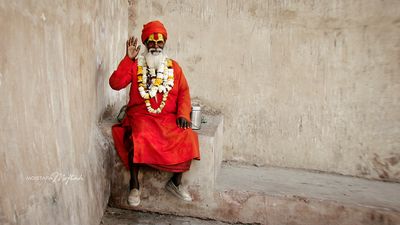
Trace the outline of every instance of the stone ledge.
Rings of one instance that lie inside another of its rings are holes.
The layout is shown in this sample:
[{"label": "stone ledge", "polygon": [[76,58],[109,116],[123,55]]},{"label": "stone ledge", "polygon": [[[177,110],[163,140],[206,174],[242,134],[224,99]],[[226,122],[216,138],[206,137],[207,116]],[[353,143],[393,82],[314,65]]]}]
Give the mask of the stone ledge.
[{"label": "stone ledge", "polygon": [[357,206],[363,207],[380,209],[390,211],[400,212],[400,183],[394,183],[363,179],[354,177],[292,169],[271,167],[256,167],[224,163],[217,184],[217,190],[223,191],[226,190],[245,190],[249,192],[279,197],[293,197],[299,199],[312,199],[320,201],[330,201]]},{"label": "stone ledge", "polygon": [[242,222],[268,224],[295,224],[302,225],[335,224],[339,225],[400,224],[400,184],[368,180],[359,178],[300,170],[269,167],[256,167],[237,165],[229,165],[224,163],[218,178],[216,188],[216,201],[220,206],[215,210],[220,212],[214,215],[214,219],[233,222]]},{"label": "stone ledge", "polygon": [[[191,171],[185,174],[183,181],[194,198],[194,202],[188,203],[181,201],[168,193],[163,187],[171,175],[148,168],[141,171],[140,178],[142,186],[141,206],[133,208],[127,205],[129,173],[125,169],[114,151],[112,156],[114,164],[110,202],[111,206],[119,208],[212,219],[233,223],[237,222],[257,224],[329,225],[374,225],[382,224],[391,225],[400,224],[400,184],[374,181],[344,176],[289,169],[266,167],[254,167],[231,164],[221,164],[222,138],[222,118],[207,118],[209,122],[199,134],[202,157],[202,161],[194,161]],[[103,129],[106,135],[110,135],[110,125],[102,124]]]}]

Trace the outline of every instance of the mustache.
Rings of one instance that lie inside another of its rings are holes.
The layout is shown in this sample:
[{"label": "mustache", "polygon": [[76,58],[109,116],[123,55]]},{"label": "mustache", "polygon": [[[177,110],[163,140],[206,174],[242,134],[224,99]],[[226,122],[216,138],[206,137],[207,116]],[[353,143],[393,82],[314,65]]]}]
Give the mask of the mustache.
[{"label": "mustache", "polygon": [[161,48],[151,48],[147,51],[153,55],[156,54],[157,55],[161,53],[162,53],[163,49]]}]

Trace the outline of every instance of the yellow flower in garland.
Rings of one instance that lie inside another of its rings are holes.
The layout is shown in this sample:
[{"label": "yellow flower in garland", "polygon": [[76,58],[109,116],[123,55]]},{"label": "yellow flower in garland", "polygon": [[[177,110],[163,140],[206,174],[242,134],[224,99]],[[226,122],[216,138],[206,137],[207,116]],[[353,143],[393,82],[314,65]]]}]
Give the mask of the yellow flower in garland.
[{"label": "yellow flower in garland", "polygon": [[136,67],[138,68],[137,74],[140,75],[138,74],[143,74],[143,67],[141,66]]},{"label": "yellow flower in garland", "polygon": [[143,77],[139,75],[138,76],[138,82],[142,82],[143,81]]},{"label": "yellow flower in garland", "polygon": [[154,80],[154,85],[158,86],[158,85],[162,84],[163,80],[160,78],[156,78],[155,82]]},{"label": "yellow flower in garland", "polygon": [[172,68],[172,60],[171,59],[167,59],[167,66],[168,68]]},{"label": "yellow flower in garland", "polygon": [[150,99],[150,95],[147,93],[142,97],[146,100],[149,100]]}]

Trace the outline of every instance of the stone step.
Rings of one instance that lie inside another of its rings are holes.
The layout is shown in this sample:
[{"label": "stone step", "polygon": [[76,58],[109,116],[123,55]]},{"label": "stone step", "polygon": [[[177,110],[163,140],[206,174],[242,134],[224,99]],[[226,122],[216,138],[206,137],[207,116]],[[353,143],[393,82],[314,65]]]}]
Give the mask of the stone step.
[{"label": "stone step", "polygon": [[257,167],[228,164],[223,164],[217,183],[216,190],[218,201],[224,204],[219,206],[220,215],[215,215],[225,220],[229,218],[230,222],[257,222],[263,224],[302,224],[306,225],[321,224],[355,225],[378,224],[400,224],[400,184],[369,180],[345,176],[300,170],[268,167]]}]

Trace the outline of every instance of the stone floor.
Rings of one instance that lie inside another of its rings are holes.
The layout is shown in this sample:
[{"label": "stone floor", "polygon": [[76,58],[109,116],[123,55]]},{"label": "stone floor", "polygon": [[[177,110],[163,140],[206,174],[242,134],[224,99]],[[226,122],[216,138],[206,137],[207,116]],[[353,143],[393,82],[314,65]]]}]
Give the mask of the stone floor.
[{"label": "stone floor", "polygon": [[189,217],[182,217],[170,215],[165,215],[154,213],[148,213],[129,210],[126,210],[108,207],[101,221],[100,225],[225,225],[230,224],[212,220],[205,220]]}]

